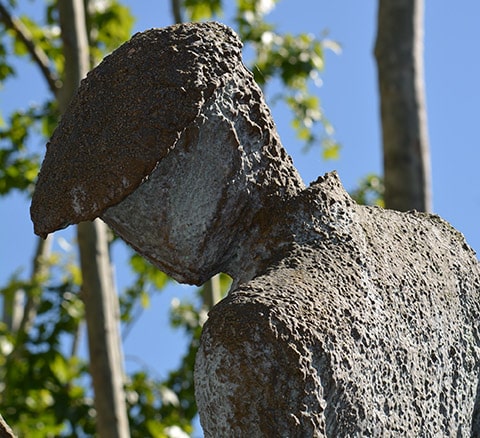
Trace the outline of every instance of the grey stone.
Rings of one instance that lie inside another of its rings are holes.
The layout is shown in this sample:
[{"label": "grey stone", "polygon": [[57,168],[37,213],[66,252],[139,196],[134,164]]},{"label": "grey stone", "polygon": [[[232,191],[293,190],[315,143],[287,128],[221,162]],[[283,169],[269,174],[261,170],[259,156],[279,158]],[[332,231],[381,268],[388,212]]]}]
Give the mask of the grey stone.
[{"label": "grey stone", "polygon": [[147,259],[179,281],[200,284],[218,272],[226,272],[235,279],[230,294],[212,310],[204,328],[195,368],[196,396],[205,436],[287,437],[418,436],[477,436],[479,429],[478,401],[480,268],[477,259],[460,234],[439,217],[414,212],[402,213],[357,205],[344,190],[336,173],[327,174],[306,188],[280,143],[271,115],[253,78],[241,61],[241,43],[231,29],[215,23],[181,25],[139,33],[95,68],[85,79],[50,141],[32,202],[32,216],[37,234],[45,235],[69,224],[100,217]]},{"label": "grey stone", "polygon": [[290,219],[296,231],[290,248],[261,275],[239,286],[211,311],[202,335],[202,342],[196,361],[196,395],[206,436],[298,437],[470,436],[479,370],[479,309],[480,273],[475,256],[460,234],[439,217],[413,212],[403,213],[356,205],[343,190],[335,174],[329,174],[311,186],[295,199],[298,215]]}]

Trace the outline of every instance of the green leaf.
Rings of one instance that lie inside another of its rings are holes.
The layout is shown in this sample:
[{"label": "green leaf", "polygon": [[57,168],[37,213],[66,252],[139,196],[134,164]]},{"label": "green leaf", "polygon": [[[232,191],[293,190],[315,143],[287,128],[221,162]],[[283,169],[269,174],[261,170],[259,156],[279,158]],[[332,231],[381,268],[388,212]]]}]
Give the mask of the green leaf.
[{"label": "green leaf", "polygon": [[15,189],[23,191],[32,187],[37,174],[38,174],[39,164],[38,156],[27,158],[19,157],[21,158],[11,159],[12,155],[9,157],[5,157],[5,151],[0,151],[0,195],[4,195]]},{"label": "green leaf", "polygon": [[355,201],[360,204],[367,205],[375,205],[380,207],[384,207],[384,202],[383,198],[384,194],[384,186],[382,178],[375,174],[369,174],[360,180],[358,187],[354,190],[349,193]]},{"label": "green leaf", "polygon": [[222,4],[221,0],[184,0],[184,7],[186,11],[190,21],[198,21],[206,19],[210,19],[216,16],[221,15],[222,11]]},{"label": "green leaf", "polygon": [[140,300],[142,308],[148,308],[150,305],[150,298],[149,294],[144,291],[142,291],[141,296],[141,300]]},{"label": "green leaf", "polygon": [[325,160],[334,160],[339,158],[340,148],[341,148],[339,144],[331,139],[328,138],[323,140],[322,145],[322,155]]},{"label": "green leaf", "polygon": [[151,282],[156,289],[161,289],[165,286],[168,281],[168,276],[143,258],[139,255],[135,253],[132,256],[130,260],[130,264],[134,272],[140,274],[144,280]]},{"label": "green leaf", "polygon": [[115,49],[130,38],[133,26],[135,20],[129,8],[114,0],[106,2],[90,2],[92,9],[87,18],[87,26],[90,37],[91,49],[91,56],[94,64],[98,62],[108,53]]},{"label": "green leaf", "polygon": [[146,426],[149,433],[151,437],[156,438],[168,438],[168,437],[164,432],[164,425],[156,421],[151,420],[147,420],[146,422]]},{"label": "green leaf", "polygon": [[63,356],[57,354],[53,360],[49,362],[49,366],[52,372],[56,377],[61,384],[67,384],[71,377],[69,370],[69,365]]}]

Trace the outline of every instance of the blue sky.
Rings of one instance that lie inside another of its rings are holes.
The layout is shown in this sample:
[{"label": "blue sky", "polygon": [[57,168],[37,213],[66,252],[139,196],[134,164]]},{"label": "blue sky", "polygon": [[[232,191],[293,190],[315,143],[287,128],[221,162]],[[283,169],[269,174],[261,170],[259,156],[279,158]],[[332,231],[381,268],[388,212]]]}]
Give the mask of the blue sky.
[{"label": "blue sky", "polygon": [[[478,52],[480,37],[480,3],[476,0],[462,0],[458,2],[426,1],[425,58],[428,121],[432,160],[434,212],[444,218],[465,235],[468,243],[476,250],[480,250],[480,186],[479,182],[480,146],[478,127],[480,92],[480,63]],[[381,173],[381,151],[378,100],[373,49],[377,3],[372,1],[344,0],[331,1],[317,0],[281,0],[269,17],[281,30],[293,33],[310,32],[318,35],[328,29],[329,37],[340,43],[343,49],[340,55],[328,52],[322,87],[317,90],[327,117],[335,127],[337,140],[342,144],[340,160],[323,162],[317,148],[305,155],[290,128],[290,117],[281,106],[272,106],[273,114],[284,145],[290,154],[306,183],[335,168],[347,189],[354,189],[361,178],[371,172]],[[180,333],[170,333],[167,322],[168,307],[173,296],[190,296],[192,289],[186,286],[176,286],[154,299],[126,340],[124,348],[128,367],[135,367],[141,361],[162,375],[177,363],[183,350],[184,340]],[[30,272],[30,262],[35,242],[29,217],[27,200],[19,195],[0,198],[1,218],[0,282],[22,266],[26,275]],[[0,109],[5,116],[12,108],[25,107],[32,101],[42,101],[47,91],[35,69],[21,64],[18,80],[6,82],[0,93]],[[135,31],[172,24],[169,1],[126,0],[136,18]],[[125,255],[119,251],[115,256],[118,288],[126,283],[125,270],[122,266]],[[233,1],[225,1],[227,12],[219,20],[229,25]],[[57,234],[71,236],[71,230]]]}]

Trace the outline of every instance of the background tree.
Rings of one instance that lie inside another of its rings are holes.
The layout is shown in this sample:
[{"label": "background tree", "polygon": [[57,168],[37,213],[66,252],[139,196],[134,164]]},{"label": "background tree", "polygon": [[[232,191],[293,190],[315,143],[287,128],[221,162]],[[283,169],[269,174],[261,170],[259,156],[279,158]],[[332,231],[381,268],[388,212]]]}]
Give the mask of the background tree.
[{"label": "background tree", "polygon": [[[82,284],[81,297],[84,303],[88,338],[90,370],[94,391],[94,402],[97,413],[96,428],[99,436],[129,438],[129,431],[124,386],[123,358],[119,328],[118,298],[114,285],[108,249],[107,227],[101,220],[81,223],[76,226],[82,276]],[[90,59],[85,10],[83,0],[65,0],[58,3],[59,20],[61,29],[65,71],[60,103],[60,112],[64,112],[68,103],[75,92],[81,80],[90,71]]]},{"label": "background tree", "polygon": [[424,81],[423,38],[424,4],[423,0],[379,0],[377,36],[375,46],[375,56],[377,61],[380,96],[384,163],[385,207],[403,211],[414,209],[421,211],[431,211],[431,177]]}]

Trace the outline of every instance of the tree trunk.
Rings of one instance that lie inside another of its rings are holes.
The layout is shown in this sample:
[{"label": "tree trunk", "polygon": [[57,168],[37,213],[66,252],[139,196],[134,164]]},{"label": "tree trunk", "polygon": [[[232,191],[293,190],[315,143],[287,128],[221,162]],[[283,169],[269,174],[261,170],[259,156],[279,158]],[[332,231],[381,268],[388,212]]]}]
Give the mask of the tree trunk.
[{"label": "tree trunk", "polygon": [[171,9],[175,24],[179,24],[183,22],[182,6],[181,1],[182,0],[171,0]]},{"label": "tree trunk", "polygon": [[130,435],[127,415],[124,389],[123,356],[118,325],[119,317],[118,300],[112,278],[112,272],[109,260],[106,233],[106,225],[98,219],[93,222],[83,222],[78,225],[78,235],[83,281],[82,291],[87,323],[90,358],[90,370],[92,377],[95,394],[95,404],[97,412],[97,430],[100,438],[111,437],[128,438]]},{"label": "tree trunk", "polygon": [[425,101],[423,55],[423,32],[424,0],[379,0],[377,37],[375,47],[375,55],[377,63],[381,108],[384,159],[385,207],[403,211],[414,209],[421,211],[431,211],[431,176]]},{"label": "tree trunk", "polygon": [[[123,362],[119,329],[118,300],[114,285],[108,250],[107,234],[105,224],[97,219],[94,223],[86,222],[78,224],[78,237],[83,284],[82,291],[87,324],[90,361],[90,367],[95,395],[95,404],[97,412],[97,432],[100,437],[117,437],[126,438],[130,437],[123,384],[124,383]],[[60,110],[64,111],[81,80],[89,70],[89,54],[83,0],[58,1],[65,57],[65,81],[60,100]]]},{"label": "tree trunk", "polygon": [[220,281],[220,274],[217,274],[214,276],[203,285],[202,293],[203,303],[208,310],[210,310],[216,304],[220,301],[222,297],[222,293]]},{"label": "tree trunk", "polygon": [[12,430],[8,424],[5,421],[1,415],[0,416],[0,438],[15,438],[15,436]]}]

